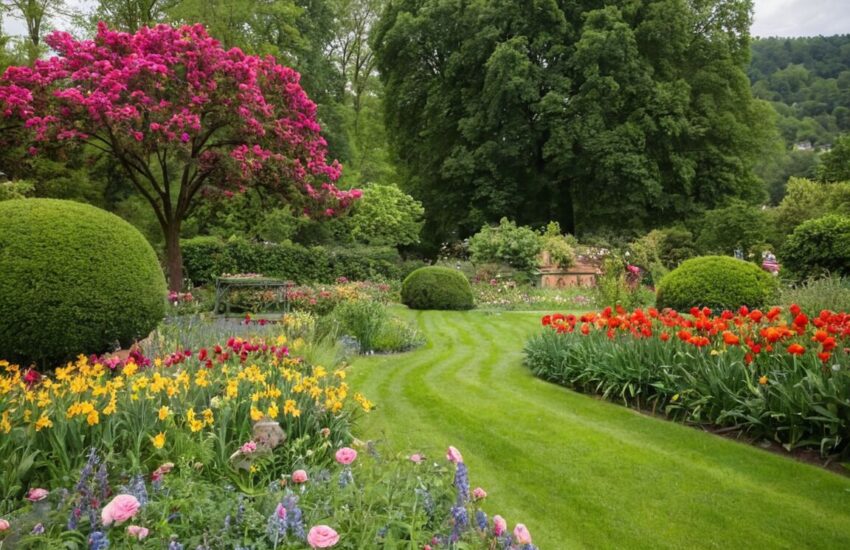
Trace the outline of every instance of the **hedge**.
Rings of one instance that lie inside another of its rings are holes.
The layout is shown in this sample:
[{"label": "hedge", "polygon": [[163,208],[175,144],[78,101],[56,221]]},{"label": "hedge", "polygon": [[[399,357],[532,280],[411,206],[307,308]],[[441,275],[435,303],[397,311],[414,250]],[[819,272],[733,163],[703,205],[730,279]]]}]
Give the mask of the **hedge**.
[{"label": "hedge", "polygon": [[824,217],[806,221],[796,227],[786,241],[781,254],[781,259],[786,267],[801,279],[830,273],[841,276],[850,276],[850,217],[835,215],[829,215]]},{"label": "hedge", "polygon": [[125,347],[150,333],[164,316],[166,301],[165,279],[154,251],[140,232],[119,217],[89,205],[67,201],[47,199],[22,199],[0,202],[0,312],[0,358],[28,364],[53,365],[81,354],[99,354],[120,346]]},{"label": "hedge", "polygon": [[401,279],[422,263],[416,262],[403,262],[396,248],[354,246],[347,248],[306,247],[298,244],[282,244],[260,243],[234,239],[225,242],[214,237],[197,237],[182,241],[185,276],[196,285],[207,284],[223,273],[260,273],[266,276],[291,280],[300,284],[313,283],[331,283],[343,276],[351,280],[364,280],[376,278]]}]

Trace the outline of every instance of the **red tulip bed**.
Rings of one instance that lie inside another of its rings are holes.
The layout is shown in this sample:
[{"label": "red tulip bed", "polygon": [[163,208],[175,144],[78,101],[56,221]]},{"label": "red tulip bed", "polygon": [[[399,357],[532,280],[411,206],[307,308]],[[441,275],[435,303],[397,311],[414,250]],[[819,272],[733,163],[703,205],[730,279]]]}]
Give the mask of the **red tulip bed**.
[{"label": "red tulip bed", "polygon": [[846,452],[850,435],[850,313],[825,311],[810,317],[794,304],[787,310],[777,307],[765,312],[744,307],[737,311],[716,311],[694,308],[686,315],[672,310],[638,309],[629,312],[619,308],[579,315],[552,314],[542,317],[543,330],[526,344],[526,363],[537,376],[585,392],[592,393],[641,409],[649,409],[686,422],[736,428],[751,436],[774,440],[789,450],[801,447],[815,447],[824,455]]}]

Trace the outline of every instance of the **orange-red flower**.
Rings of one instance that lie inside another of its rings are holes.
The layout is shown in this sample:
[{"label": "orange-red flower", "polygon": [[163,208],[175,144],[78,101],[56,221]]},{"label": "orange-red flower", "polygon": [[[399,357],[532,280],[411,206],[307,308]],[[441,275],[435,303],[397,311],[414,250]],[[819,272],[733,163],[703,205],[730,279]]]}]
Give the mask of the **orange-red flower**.
[{"label": "orange-red flower", "polygon": [[725,345],[739,345],[740,341],[739,337],[731,332],[727,331],[723,331],[723,338]]},{"label": "orange-red flower", "polygon": [[805,353],[805,349],[802,345],[795,343],[788,346],[787,350],[789,354],[796,355],[801,355]]}]

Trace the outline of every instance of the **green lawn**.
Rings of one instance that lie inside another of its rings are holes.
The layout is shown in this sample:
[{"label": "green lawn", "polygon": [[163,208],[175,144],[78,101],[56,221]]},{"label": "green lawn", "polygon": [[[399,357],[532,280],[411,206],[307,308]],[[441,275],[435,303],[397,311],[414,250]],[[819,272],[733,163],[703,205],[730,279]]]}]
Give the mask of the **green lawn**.
[{"label": "green lawn", "polygon": [[850,479],[697,430],[653,418],[535,379],[522,364],[522,348],[527,336],[538,329],[539,314],[474,312],[426,312],[408,313],[430,340],[425,347],[409,354],[358,359],[353,368],[352,386],[377,403],[378,408],[361,421],[359,437],[385,440],[395,451],[422,451],[431,458],[443,461],[446,445],[458,446],[470,468],[472,486],[480,485],[488,491],[487,511],[504,515],[512,528],[515,522],[527,523],[536,543],[545,549],[582,548],[850,548]]}]

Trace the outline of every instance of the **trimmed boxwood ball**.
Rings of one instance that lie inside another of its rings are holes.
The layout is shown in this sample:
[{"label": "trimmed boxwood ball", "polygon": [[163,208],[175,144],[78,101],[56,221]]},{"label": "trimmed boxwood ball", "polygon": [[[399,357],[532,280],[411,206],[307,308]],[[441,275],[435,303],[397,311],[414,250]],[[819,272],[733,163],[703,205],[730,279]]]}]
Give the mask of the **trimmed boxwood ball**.
[{"label": "trimmed boxwood ball", "polygon": [[725,256],[707,256],[689,259],[662,279],[657,289],[656,302],[657,307],[686,311],[693,307],[707,307],[713,309],[734,309],[744,305],[751,307],[762,307],[771,304],[777,297],[778,285],[774,277],[752,263]]},{"label": "trimmed boxwood ball", "polygon": [[166,289],[165,279],[154,250],[138,230],[117,216],[89,205],[67,201],[47,199],[23,199],[0,202],[0,351],[0,359],[42,366],[54,365],[81,354],[101,353],[112,350],[116,345],[126,346],[150,333],[165,315]]},{"label": "trimmed boxwood ball", "polygon": [[401,292],[402,303],[413,309],[428,310],[467,310],[474,307],[474,300],[471,285],[465,276],[456,270],[440,267],[423,267],[412,272],[403,282]]}]

